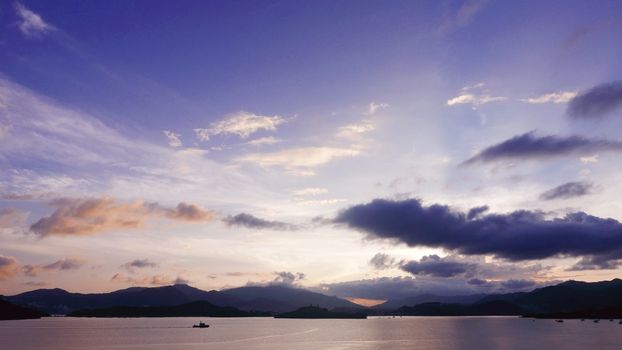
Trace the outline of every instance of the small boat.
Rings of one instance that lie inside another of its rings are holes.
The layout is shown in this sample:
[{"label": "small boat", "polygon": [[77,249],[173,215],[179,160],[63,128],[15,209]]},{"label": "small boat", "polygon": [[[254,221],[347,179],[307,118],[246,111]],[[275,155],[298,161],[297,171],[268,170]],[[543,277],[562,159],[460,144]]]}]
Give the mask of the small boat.
[{"label": "small boat", "polygon": [[596,319],[592,321],[595,323],[599,323],[600,320]]},{"label": "small boat", "polygon": [[622,320],[621,321],[620,319],[619,324],[622,324]]},{"label": "small boat", "polygon": [[561,319],[559,319],[555,321],[558,323],[562,323],[565,321]]},{"label": "small boat", "polygon": [[193,328],[209,328],[209,325],[204,323],[205,322],[201,322],[197,325],[193,325]]}]

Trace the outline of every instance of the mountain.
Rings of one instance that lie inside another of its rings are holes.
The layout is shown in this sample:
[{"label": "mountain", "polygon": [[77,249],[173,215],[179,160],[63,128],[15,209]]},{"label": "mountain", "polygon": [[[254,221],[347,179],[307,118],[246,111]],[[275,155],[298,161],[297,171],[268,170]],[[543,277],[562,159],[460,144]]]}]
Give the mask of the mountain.
[{"label": "mountain", "polygon": [[412,297],[399,299],[390,299],[383,303],[373,307],[373,309],[380,310],[395,310],[403,306],[414,305],[426,303],[441,303],[464,304],[469,304],[474,303],[486,297],[486,294],[459,295],[457,296],[443,296],[431,294],[421,294]]},{"label": "mountain", "polygon": [[283,318],[306,319],[366,319],[367,315],[363,312],[353,313],[333,311],[329,311],[328,309],[315,306],[306,306],[293,311],[288,312],[276,315],[275,318]]},{"label": "mountain", "polygon": [[13,303],[46,311],[51,314],[66,314],[81,309],[109,308],[115,306],[147,307],[158,306],[173,306],[198,301],[207,301],[216,306],[229,306],[248,311],[268,311],[276,313],[291,311],[300,307],[313,304],[328,308],[343,307],[361,307],[356,304],[336,297],[332,297],[298,288],[279,286],[263,286],[243,287],[219,291],[205,291],[183,284],[150,288],[144,287],[134,287],[107,293],[95,293],[89,294],[73,293],[60,289],[40,289],[5,298]]},{"label": "mountain", "polygon": [[528,313],[532,314],[549,313],[565,313],[586,310],[603,310],[617,308],[622,308],[622,280],[615,279],[610,281],[592,282],[569,281],[561,283],[557,285],[539,288],[527,293],[492,296],[486,298],[487,301],[498,300],[507,300],[517,305]]},{"label": "mountain", "polygon": [[556,285],[536,289],[530,292],[488,295],[473,303],[445,303],[441,302],[423,303],[401,307],[395,313],[406,315],[434,316],[438,315],[449,316],[480,315],[522,315],[530,317],[555,318],[622,318],[622,280],[615,279],[610,281],[592,282],[567,281]]},{"label": "mountain", "polygon": [[31,319],[36,319],[50,315],[33,309],[23,307],[16,305],[4,300],[0,296],[0,320],[8,320]]},{"label": "mountain", "polygon": [[404,306],[398,309],[395,313],[400,315],[417,316],[492,316],[519,315],[524,311],[519,307],[511,302],[503,301],[489,301],[482,303],[466,304],[433,302],[429,303],[424,303],[413,306]]},{"label": "mountain", "polygon": [[119,306],[107,308],[77,310],[68,314],[69,317],[250,317],[271,316],[267,313],[253,312],[242,311],[233,307],[222,307],[214,305],[206,301],[194,301],[196,302],[187,303],[175,306],[136,307],[126,306]]},{"label": "mountain", "polygon": [[334,296],[329,296],[319,293],[309,291],[304,289],[273,285],[275,286],[249,286],[223,290],[222,293],[232,296],[243,301],[238,307],[244,310],[271,311],[279,313],[290,311],[309,305],[316,305],[330,309],[337,308],[363,308],[359,305],[351,302]]}]

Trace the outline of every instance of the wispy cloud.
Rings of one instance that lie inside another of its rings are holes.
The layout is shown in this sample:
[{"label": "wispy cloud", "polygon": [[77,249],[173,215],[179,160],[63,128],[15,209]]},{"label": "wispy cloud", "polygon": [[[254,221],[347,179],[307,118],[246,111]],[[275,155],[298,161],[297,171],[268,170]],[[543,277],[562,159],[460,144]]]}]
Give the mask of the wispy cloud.
[{"label": "wispy cloud", "polygon": [[142,201],[120,202],[110,198],[82,199],[73,199],[66,198],[50,201],[51,205],[57,209],[49,216],[40,219],[30,226],[33,232],[43,237],[53,235],[86,235],[103,232],[121,230],[131,230],[144,227],[147,220],[153,218],[164,218],[192,222],[210,222],[214,217],[214,213],[192,204],[180,203],[176,208],[167,208],[155,203],[150,203]]},{"label": "wispy cloud", "polygon": [[328,193],[328,191],[326,188],[316,187],[308,187],[310,188],[305,188],[297,190],[292,191],[293,195],[302,197],[307,196],[315,196]]},{"label": "wispy cloud", "polygon": [[361,136],[374,130],[375,128],[374,123],[369,120],[364,120],[359,123],[351,124],[346,125],[339,128],[337,133],[337,137],[349,140],[358,140]]},{"label": "wispy cloud", "polygon": [[126,269],[127,270],[131,273],[135,273],[136,269],[153,268],[155,268],[159,266],[159,264],[148,259],[136,259],[134,260],[129,262],[122,265],[121,266],[121,267]]},{"label": "wispy cloud", "polygon": [[182,146],[181,135],[173,132],[165,130],[166,131],[162,131],[168,140],[168,145],[172,147],[180,147]]},{"label": "wispy cloud", "polygon": [[295,230],[299,228],[295,225],[279,221],[272,221],[259,218],[247,213],[241,213],[236,215],[223,218],[223,222],[230,226],[237,226],[244,227],[252,229],[261,229],[284,230]]},{"label": "wispy cloud", "polygon": [[446,104],[449,106],[453,106],[461,104],[469,104],[475,107],[493,102],[497,102],[507,100],[507,97],[499,96],[492,96],[488,94],[484,88],[485,84],[483,83],[478,83],[473,85],[463,87],[461,90],[459,95],[447,100]]},{"label": "wispy cloud", "polygon": [[246,143],[249,145],[252,146],[259,146],[276,144],[281,142],[282,140],[279,139],[271,136],[267,137],[264,137],[252,140]]},{"label": "wispy cloud", "polygon": [[360,156],[361,152],[358,148],[317,147],[304,147],[302,148],[295,148],[267,153],[254,153],[239,157],[236,161],[252,163],[262,166],[274,166],[281,167],[296,175],[312,173],[312,168],[322,165],[339,158]]},{"label": "wispy cloud", "polygon": [[0,229],[7,228],[12,228],[22,226],[24,225],[28,216],[28,213],[23,212],[19,210],[12,208],[0,208]]},{"label": "wispy cloud", "polygon": [[368,108],[364,115],[366,115],[370,116],[375,114],[377,111],[388,108],[389,106],[389,104],[385,103],[377,103],[373,101],[368,105]]},{"label": "wispy cloud", "polygon": [[31,38],[39,38],[54,30],[54,27],[47,23],[42,19],[40,15],[30,10],[20,3],[15,2],[15,7],[16,13],[20,19],[18,26],[20,30],[26,37]]},{"label": "wispy cloud", "polygon": [[557,104],[561,103],[565,103],[571,100],[576,96],[577,96],[577,92],[569,91],[562,92],[557,92],[546,94],[540,96],[529,98],[523,99],[521,100],[530,104],[538,104],[553,103]]},{"label": "wispy cloud", "polygon": [[566,199],[576,197],[584,196],[592,193],[594,189],[594,185],[590,183],[586,182],[568,182],[563,184],[544,192],[540,195],[540,199],[545,200]]},{"label": "wispy cloud", "polygon": [[287,119],[278,115],[272,116],[263,116],[243,111],[237,113],[229,116],[227,118],[210,124],[210,128],[198,128],[194,130],[200,141],[208,141],[212,136],[219,135],[236,135],[242,138],[247,138],[252,134],[261,130],[270,131],[275,131],[278,125],[285,123]]},{"label": "wispy cloud", "polygon": [[49,264],[41,265],[33,265],[29,264],[22,266],[22,270],[26,276],[35,277],[41,272],[44,271],[65,271],[76,270],[80,268],[86,264],[86,260],[76,257],[63,258],[65,259],[58,260]]}]

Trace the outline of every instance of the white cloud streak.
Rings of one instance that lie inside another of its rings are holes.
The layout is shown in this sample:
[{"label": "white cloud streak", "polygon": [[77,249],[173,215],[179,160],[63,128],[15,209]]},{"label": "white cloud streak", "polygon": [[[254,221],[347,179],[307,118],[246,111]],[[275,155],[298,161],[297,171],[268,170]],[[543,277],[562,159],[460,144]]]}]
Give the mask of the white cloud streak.
[{"label": "white cloud streak", "polygon": [[278,125],[285,123],[287,120],[280,116],[262,116],[244,111],[240,111],[224,119],[210,124],[210,128],[198,128],[194,129],[198,139],[201,141],[208,141],[212,136],[221,135],[236,135],[242,138],[247,138],[252,134],[261,130],[270,131],[276,131]]}]

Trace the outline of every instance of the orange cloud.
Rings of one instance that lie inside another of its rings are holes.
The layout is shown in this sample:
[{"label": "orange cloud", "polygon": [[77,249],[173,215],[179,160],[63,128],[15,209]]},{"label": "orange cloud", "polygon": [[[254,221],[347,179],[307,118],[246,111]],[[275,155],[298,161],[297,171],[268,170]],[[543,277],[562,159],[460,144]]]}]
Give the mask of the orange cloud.
[{"label": "orange cloud", "polygon": [[18,267],[17,260],[12,257],[0,255],[0,280],[5,280],[10,278],[14,276],[18,271]]},{"label": "orange cloud", "polygon": [[65,258],[46,265],[23,265],[22,270],[24,274],[31,277],[35,277],[42,271],[50,271],[52,270],[65,271],[78,269],[83,266],[86,262],[83,258],[73,258]]},{"label": "orange cloud", "polygon": [[155,203],[151,203],[143,201],[119,202],[112,198],[104,197],[105,198],[82,199],[72,199],[68,198],[56,199],[49,203],[57,209],[49,216],[42,218],[30,226],[31,231],[43,237],[51,235],[86,235],[110,231],[134,229],[144,227],[146,221],[150,219],[167,218],[165,219],[197,222],[201,221],[206,222],[210,221],[215,217],[214,213],[192,204],[180,203],[176,208],[167,208]]}]

